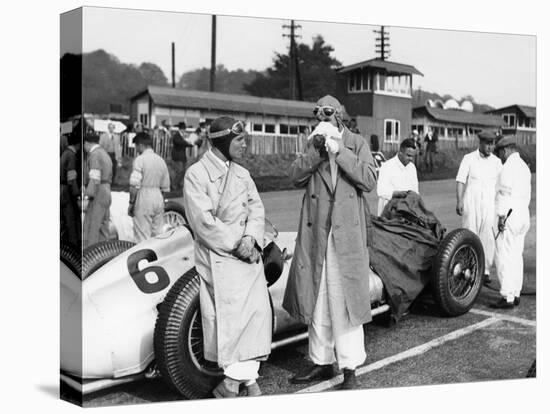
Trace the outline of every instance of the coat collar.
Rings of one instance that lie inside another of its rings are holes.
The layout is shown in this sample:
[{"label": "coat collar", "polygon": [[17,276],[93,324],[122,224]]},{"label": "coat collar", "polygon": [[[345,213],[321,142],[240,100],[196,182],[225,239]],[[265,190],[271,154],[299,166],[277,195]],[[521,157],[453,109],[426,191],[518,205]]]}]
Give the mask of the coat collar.
[{"label": "coat collar", "polygon": [[[205,152],[201,159],[206,169],[209,176],[210,181],[214,182],[225,176],[228,170],[223,166],[223,161],[216,157],[211,150]],[[239,177],[244,177],[244,169],[238,165],[230,161],[229,168],[233,173]]]}]

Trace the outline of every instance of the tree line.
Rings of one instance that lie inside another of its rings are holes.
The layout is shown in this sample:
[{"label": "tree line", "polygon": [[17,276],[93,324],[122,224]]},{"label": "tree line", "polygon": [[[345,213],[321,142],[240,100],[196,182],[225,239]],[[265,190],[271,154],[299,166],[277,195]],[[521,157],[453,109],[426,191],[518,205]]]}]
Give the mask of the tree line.
[{"label": "tree line", "polygon": [[[169,86],[169,81],[159,66],[150,62],[144,62],[139,65],[123,63],[115,56],[101,49],[96,51],[79,55],[65,54],[60,61],[61,106],[60,111],[62,119],[80,113],[80,103],[83,102],[83,111],[91,113],[130,112],[129,98],[146,89],[148,85]],[[264,71],[246,70],[229,70],[222,65],[216,66],[216,81],[215,88],[217,92],[287,99],[289,95],[289,71],[291,67],[288,55],[275,52],[272,65]],[[334,49],[319,35],[314,38],[311,46],[304,43],[297,44],[297,53],[304,101],[313,101],[325,94],[336,94],[336,76],[335,69],[343,65],[333,55]],[[183,73],[177,82],[178,88],[209,91],[210,68],[200,68]],[[413,92],[413,107],[423,105],[427,99],[449,99],[449,95],[440,96],[436,93],[417,90]],[[491,107],[473,102],[475,112],[491,109]],[[466,97],[473,101],[472,96]]]}]

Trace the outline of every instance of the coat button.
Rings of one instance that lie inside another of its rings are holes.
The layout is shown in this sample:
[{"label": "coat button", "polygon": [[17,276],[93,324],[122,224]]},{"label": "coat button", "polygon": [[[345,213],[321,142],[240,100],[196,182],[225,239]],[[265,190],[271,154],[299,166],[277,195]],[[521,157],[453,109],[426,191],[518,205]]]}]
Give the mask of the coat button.
[{"label": "coat button", "polygon": [[309,227],[313,226],[312,225],[312,223],[308,222],[307,225]]},{"label": "coat button", "polygon": [[246,207],[246,203],[244,201],[242,204],[243,207]]},{"label": "coat button", "polygon": [[341,227],[339,225],[335,225],[334,228],[334,229],[338,229]]},{"label": "coat button", "polygon": [[245,224],[244,220],[241,220],[239,224],[241,225],[239,226],[244,226]]},{"label": "coat button", "polygon": [[317,196],[314,194],[312,194],[311,197],[313,199],[315,199]]}]

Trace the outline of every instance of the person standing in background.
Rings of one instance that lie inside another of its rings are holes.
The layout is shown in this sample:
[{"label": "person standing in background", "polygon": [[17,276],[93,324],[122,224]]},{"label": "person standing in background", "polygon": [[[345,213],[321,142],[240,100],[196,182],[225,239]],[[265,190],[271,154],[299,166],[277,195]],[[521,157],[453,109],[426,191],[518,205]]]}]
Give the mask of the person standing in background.
[{"label": "person standing in background", "polygon": [[520,296],[523,284],[523,254],[525,237],[530,227],[530,220],[529,205],[531,198],[531,173],[528,167],[519,154],[515,136],[510,135],[502,138],[497,142],[496,147],[497,154],[503,163],[502,168],[497,180],[495,204],[497,231],[495,245],[495,261],[497,276],[500,283],[500,299],[491,305],[491,307],[505,309],[520,305]]},{"label": "person standing in background", "polygon": [[87,170],[84,194],[82,198],[82,210],[86,212],[83,227],[83,247],[87,247],[96,243],[109,239],[109,208],[111,204],[111,194],[112,164],[111,159],[107,153],[99,144],[99,138],[96,134],[87,133],[84,137],[84,149],[87,153]]},{"label": "person standing in background", "polygon": [[111,160],[112,166],[112,183],[115,183],[117,168],[122,167],[122,149],[120,141],[120,135],[114,132],[115,128],[114,123],[110,122],[108,125],[108,132],[102,133],[100,137],[99,143],[102,148],[106,151],[109,156]]},{"label": "person standing in background", "polygon": [[495,189],[498,176],[502,168],[502,162],[493,154],[496,136],[493,132],[484,132],[478,133],[479,147],[474,151],[465,155],[460,165],[456,178],[456,213],[462,217],[462,227],[467,228],[479,236],[485,253],[485,268],[484,283],[490,283],[490,270],[494,259],[495,243],[493,229],[495,209]]},{"label": "person standing in background", "polygon": [[129,182],[130,186],[130,199],[128,213],[133,219],[134,238],[136,243],[161,234],[164,224],[164,198],[163,193],[167,193],[170,189],[170,182],[168,169],[165,160],[152,150],[152,140],[147,133],[142,132],[135,135],[134,142],[138,156],[134,160]]},{"label": "person standing in background", "polygon": [[385,206],[393,197],[405,197],[408,190],[419,194],[419,188],[416,168],[413,161],[416,155],[416,144],[413,139],[408,138],[401,142],[399,150],[396,155],[381,165],[377,185],[377,193],[379,198],[377,215],[381,216]]},{"label": "person standing in background", "polygon": [[78,205],[78,199],[80,195],[78,178],[81,168],[78,161],[79,157],[77,155],[81,148],[80,135],[74,131],[68,136],[68,145],[63,152],[60,159],[60,207],[61,217],[60,224],[62,240],[71,244],[79,248],[81,244],[81,227],[82,223]]},{"label": "person standing in background", "polygon": [[435,153],[437,152],[437,146],[438,138],[437,133],[432,130],[432,127],[428,127],[428,131],[426,135],[424,140],[426,144],[425,155],[425,162],[426,168],[430,171],[428,172],[433,172],[434,166]]},{"label": "person standing in background", "polygon": [[186,124],[184,121],[178,123],[178,130],[173,133],[172,140],[172,161],[174,162],[175,176],[171,183],[171,187],[172,191],[180,191],[182,188],[184,178],[186,170],[187,158],[186,149],[193,146],[187,141]]}]

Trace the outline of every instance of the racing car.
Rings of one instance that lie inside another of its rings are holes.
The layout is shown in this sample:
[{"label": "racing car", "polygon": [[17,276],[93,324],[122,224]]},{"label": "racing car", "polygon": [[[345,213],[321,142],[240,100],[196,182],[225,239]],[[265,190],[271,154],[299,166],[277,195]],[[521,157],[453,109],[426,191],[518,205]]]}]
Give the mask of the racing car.
[{"label": "racing car", "polygon": [[[204,359],[201,319],[199,304],[199,276],[194,266],[194,248],[193,233],[186,224],[169,229],[166,233],[137,244],[126,240],[111,240],[88,247],[81,253],[69,246],[61,245],[61,380],[72,388],[85,394],[137,379],[161,377],[175,390],[190,399],[207,397],[224,375],[218,365]],[[457,316],[469,311],[480,292],[484,270],[484,252],[478,237],[467,229],[455,229],[442,238],[432,264],[430,287],[435,301],[444,315]],[[264,245],[274,242],[281,250],[284,263],[281,274],[267,281],[272,305],[273,329],[272,350],[307,339],[307,328],[296,321],[281,307],[292,256],[288,252],[293,252],[297,232],[280,232],[266,220],[266,234]],[[369,277],[372,316],[386,314],[391,310],[381,277],[372,269],[364,269],[365,277]]]}]

